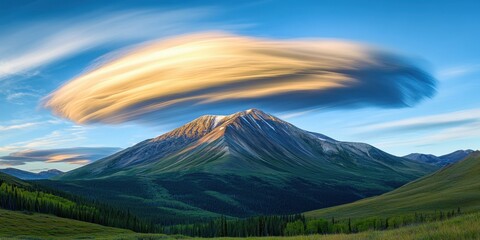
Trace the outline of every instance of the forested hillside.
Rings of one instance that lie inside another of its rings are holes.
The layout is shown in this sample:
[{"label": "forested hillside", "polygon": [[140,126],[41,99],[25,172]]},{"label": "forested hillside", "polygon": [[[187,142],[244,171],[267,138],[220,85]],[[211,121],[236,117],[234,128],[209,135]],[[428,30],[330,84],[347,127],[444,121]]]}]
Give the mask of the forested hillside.
[{"label": "forested hillside", "polygon": [[0,207],[9,210],[17,210],[51,214],[56,216],[109,226],[130,229],[139,232],[151,232],[155,231],[154,225],[147,221],[138,218],[127,211],[115,209],[109,206],[58,191],[51,190],[37,184],[23,181],[0,172]]}]

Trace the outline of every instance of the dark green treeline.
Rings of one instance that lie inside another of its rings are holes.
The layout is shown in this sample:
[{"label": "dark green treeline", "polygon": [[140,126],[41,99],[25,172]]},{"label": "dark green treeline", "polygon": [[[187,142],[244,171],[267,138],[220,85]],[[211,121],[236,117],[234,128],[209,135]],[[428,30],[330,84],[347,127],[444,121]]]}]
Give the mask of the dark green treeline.
[{"label": "dark green treeline", "polygon": [[48,190],[31,183],[21,182],[17,180],[13,182],[0,179],[0,208],[11,210],[17,210],[51,214],[56,216],[114,227],[129,229],[138,232],[158,232],[159,228],[147,221],[142,220],[128,212],[118,210],[103,204],[100,204],[93,201],[88,201],[72,195]]},{"label": "dark green treeline", "polygon": [[178,234],[197,237],[238,237],[261,236],[290,236],[316,234],[322,234],[355,233],[372,230],[385,230],[398,228],[404,226],[420,223],[444,220],[461,214],[460,208],[450,211],[438,211],[430,213],[417,213],[399,216],[395,216],[386,218],[374,217],[359,219],[346,219],[336,220],[335,218],[329,219],[307,219],[302,215],[270,216],[262,216],[243,219],[234,219],[230,220],[225,217],[213,220],[207,223],[169,226],[162,228],[162,232],[168,234]]}]

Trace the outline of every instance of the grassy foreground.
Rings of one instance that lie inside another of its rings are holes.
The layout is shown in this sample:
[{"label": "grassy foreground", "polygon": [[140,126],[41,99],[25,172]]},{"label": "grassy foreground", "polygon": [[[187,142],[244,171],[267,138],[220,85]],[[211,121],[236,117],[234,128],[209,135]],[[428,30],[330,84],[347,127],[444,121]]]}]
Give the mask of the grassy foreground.
[{"label": "grassy foreground", "polygon": [[[141,239],[147,240],[164,239],[192,239],[179,236],[169,236],[158,234],[137,234],[130,231],[102,226],[73,220],[65,219],[43,214],[36,214],[30,215],[20,212],[0,210],[0,239],[122,239],[126,240]],[[405,227],[399,229],[383,231],[373,231],[354,234],[317,235],[288,237],[265,237],[249,238],[247,239],[272,240],[276,239],[289,240],[311,240],[315,239],[334,240],[356,240],[369,239],[376,240],[399,239],[403,240],[424,239],[434,240],[453,239],[461,240],[472,239],[480,239],[480,213],[475,213],[457,217],[447,220],[439,222],[434,222]],[[215,238],[219,240],[235,240],[240,238]]]}]

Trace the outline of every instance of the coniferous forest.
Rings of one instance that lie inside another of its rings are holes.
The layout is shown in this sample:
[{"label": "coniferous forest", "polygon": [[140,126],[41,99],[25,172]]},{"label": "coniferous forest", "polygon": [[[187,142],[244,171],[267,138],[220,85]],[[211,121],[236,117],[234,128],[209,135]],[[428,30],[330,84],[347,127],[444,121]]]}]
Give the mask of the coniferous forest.
[{"label": "coniferous forest", "polygon": [[151,223],[138,218],[129,212],[116,209],[105,204],[101,204],[94,201],[90,201],[77,196],[72,195],[58,191],[51,190],[35,184],[18,180],[2,174],[0,176],[0,207],[9,210],[27,211],[50,214],[60,217],[78,220],[108,226],[129,229],[138,232],[156,232],[155,226]]},{"label": "coniferous forest", "polygon": [[324,219],[318,218],[310,219],[300,214],[293,215],[273,216],[262,216],[243,219],[232,219],[230,220],[225,217],[218,218],[207,223],[169,226],[165,226],[161,228],[161,232],[168,234],[178,234],[197,237],[240,237],[263,236],[290,236],[320,234],[356,233],[368,231],[395,229],[405,226],[422,223],[445,220],[462,214],[460,208],[449,211],[440,211],[425,213],[417,213],[406,215],[402,215],[384,218],[378,217],[374,217],[358,219],[342,219],[338,220],[334,218],[328,219]]}]

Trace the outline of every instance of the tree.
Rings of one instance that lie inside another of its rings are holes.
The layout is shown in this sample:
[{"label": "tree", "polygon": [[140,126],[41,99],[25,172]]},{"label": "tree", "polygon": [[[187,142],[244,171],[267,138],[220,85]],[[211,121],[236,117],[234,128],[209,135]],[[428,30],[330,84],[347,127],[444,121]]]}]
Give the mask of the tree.
[{"label": "tree", "polygon": [[311,220],[307,221],[306,228],[306,233],[309,234],[324,234],[328,233],[328,229],[329,223],[327,220],[323,219],[313,219],[315,220]]},{"label": "tree", "polygon": [[304,223],[300,220],[296,220],[298,221],[287,223],[287,224],[284,230],[284,233],[286,236],[290,236],[301,235],[305,234],[305,228]]}]

